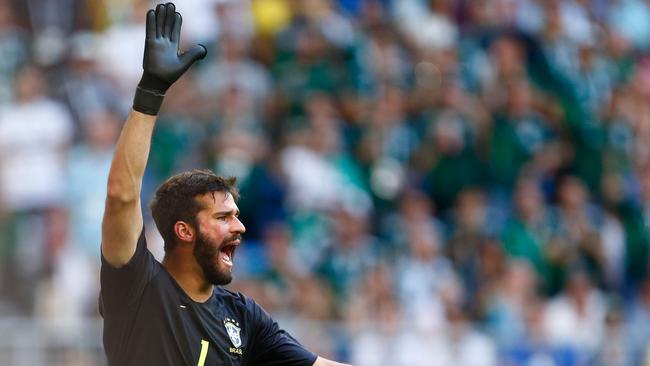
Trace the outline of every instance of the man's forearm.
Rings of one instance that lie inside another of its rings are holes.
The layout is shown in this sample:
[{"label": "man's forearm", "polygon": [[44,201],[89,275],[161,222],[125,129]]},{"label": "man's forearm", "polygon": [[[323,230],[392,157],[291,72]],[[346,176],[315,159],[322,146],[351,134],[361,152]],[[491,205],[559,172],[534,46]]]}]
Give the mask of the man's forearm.
[{"label": "man's forearm", "polygon": [[108,186],[108,198],[125,202],[135,201],[139,198],[143,177],[147,162],[151,143],[151,139],[155,123],[157,117],[132,110],[124,125],[117,143],[111,168],[109,173]]}]

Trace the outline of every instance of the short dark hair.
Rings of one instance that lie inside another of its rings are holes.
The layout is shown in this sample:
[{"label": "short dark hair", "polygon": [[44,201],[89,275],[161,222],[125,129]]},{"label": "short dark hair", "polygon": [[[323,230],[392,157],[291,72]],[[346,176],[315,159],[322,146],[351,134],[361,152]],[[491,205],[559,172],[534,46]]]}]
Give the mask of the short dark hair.
[{"label": "short dark hair", "polygon": [[173,250],[176,245],[176,237],[174,229],[175,222],[184,221],[196,227],[196,216],[203,207],[197,199],[197,196],[212,192],[222,192],[230,194],[236,202],[239,197],[239,192],[235,185],[237,178],[219,176],[209,170],[202,170],[197,169],[180,173],[169,178],[158,188],[150,205],[153,218],[158,229],[163,239],[166,253]]}]

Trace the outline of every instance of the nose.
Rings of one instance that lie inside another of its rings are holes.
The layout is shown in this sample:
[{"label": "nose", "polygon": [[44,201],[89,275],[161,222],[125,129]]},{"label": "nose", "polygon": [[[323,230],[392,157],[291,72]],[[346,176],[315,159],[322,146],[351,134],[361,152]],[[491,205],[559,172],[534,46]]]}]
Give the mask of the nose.
[{"label": "nose", "polygon": [[234,226],[232,229],[232,231],[237,233],[242,234],[246,231],[246,228],[245,227],[238,217],[235,217],[233,224]]}]

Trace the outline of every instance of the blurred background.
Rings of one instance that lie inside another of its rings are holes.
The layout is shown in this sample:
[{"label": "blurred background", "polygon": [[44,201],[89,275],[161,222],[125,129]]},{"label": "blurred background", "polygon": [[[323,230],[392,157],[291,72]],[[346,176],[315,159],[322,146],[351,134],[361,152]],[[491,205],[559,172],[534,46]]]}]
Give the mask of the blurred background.
[{"label": "blurred background", "polygon": [[[493,366],[650,365],[650,143],[650,0],[176,0],[177,8],[184,15],[183,47],[200,41],[210,52],[170,89],[159,117],[144,184],[143,202],[148,203],[156,187],[171,174],[193,168],[209,168],[220,174],[238,176],[242,195],[239,204],[247,231],[245,244],[237,251],[235,281],[228,288],[251,295],[310,349],[324,356],[362,366]],[[0,365],[105,365],[97,306],[101,224],[107,174],[116,137],[128,112],[141,73],[145,11],[154,5],[146,0],[0,0]],[[145,224],[152,252],[162,259],[162,242],[149,215]]]}]

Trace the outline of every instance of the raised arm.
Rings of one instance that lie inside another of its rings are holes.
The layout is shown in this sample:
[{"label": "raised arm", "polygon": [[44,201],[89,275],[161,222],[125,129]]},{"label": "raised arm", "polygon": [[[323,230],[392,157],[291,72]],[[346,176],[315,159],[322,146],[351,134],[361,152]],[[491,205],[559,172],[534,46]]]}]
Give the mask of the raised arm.
[{"label": "raised arm", "polygon": [[102,227],[102,255],[113,266],[120,267],[126,264],[134,254],[137,240],[143,226],[140,196],[143,177],[149,153],[152,134],[158,113],[166,91],[196,60],[203,58],[206,54],[206,48],[198,44],[185,53],[179,54],[179,42],[182,19],[172,3],[158,5],[155,10],[148,10],[146,24],[146,38],[143,65],[143,74],[136,91],[132,110],[127,119],[118,140],[109,174],[107,195]]}]

